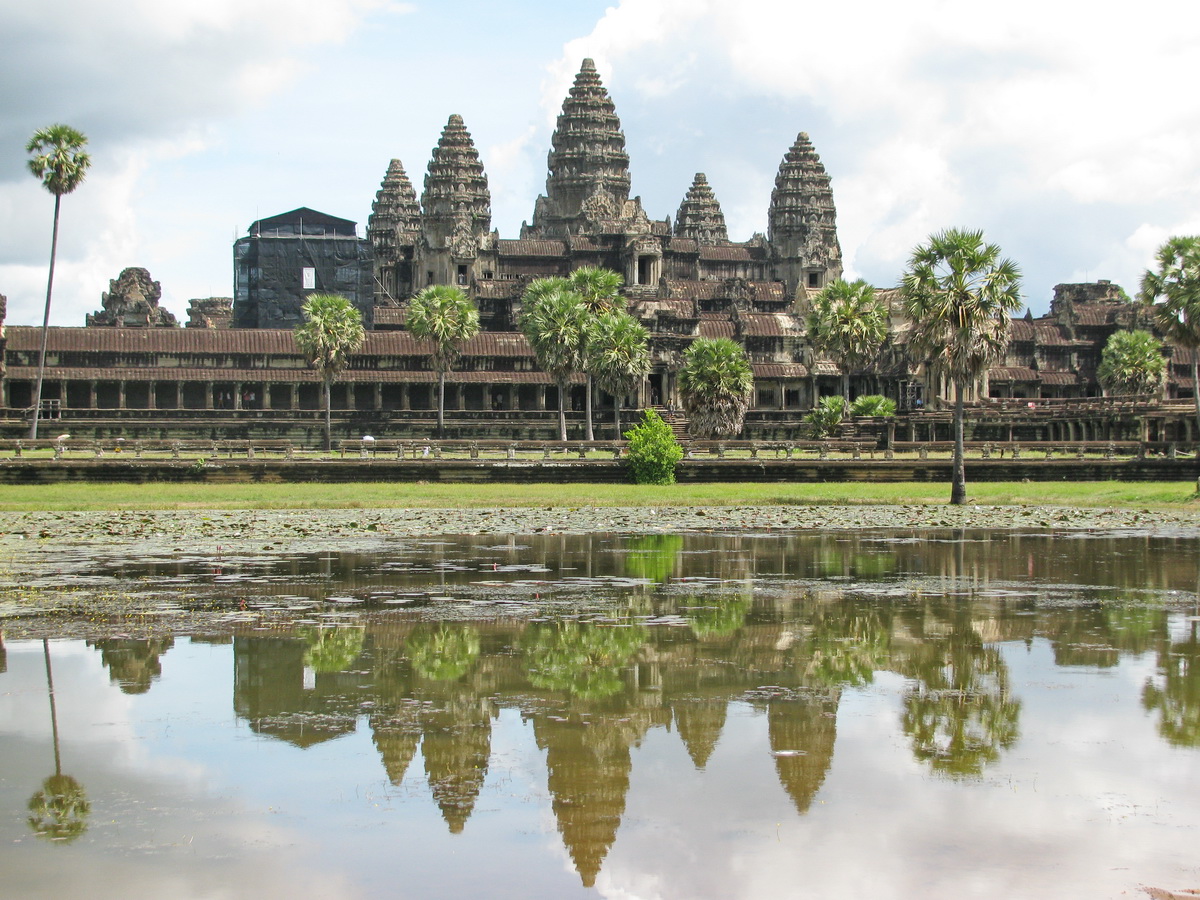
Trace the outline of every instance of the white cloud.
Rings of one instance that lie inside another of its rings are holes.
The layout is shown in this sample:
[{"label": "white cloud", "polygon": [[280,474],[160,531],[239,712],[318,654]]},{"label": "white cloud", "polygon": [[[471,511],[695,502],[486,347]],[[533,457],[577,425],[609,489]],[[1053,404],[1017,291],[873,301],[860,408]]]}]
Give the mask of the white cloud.
[{"label": "white cloud", "polygon": [[[574,67],[587,54],[620,80],[619,115],[632,93],[668,112],[674,102],[713,126],[705,140],[728,147],[764,139],[743,130],[722,136],[715,125],[751,104],[768,117],[794,116],[791,128],[810,131],[835,181],[843,249],[877,283],[894,283],[912,246],[935,229],[956,225],[982,227],[1003,246],[1021,247],[1033,299],[1048,299],[1050,285],[1081,269],[1128,283],[1136,280],[1149,258],[1132,259],[1126,241],[1155,203],[1153,229],[1165,235],[1200,204],[1200,147],[1192,138],[1200,107],[1195,93],[1178,87],[1192,82],[1200,21],[1181,0],[1152,0],[1120,15],[1081,15],[1075,3],[1018,0],[1002,8],[953,5],[937,0],[898,4],[868,2],[816,5],[770,0],[746,0],[736,5],[710,0],[624,0],[605,14],[591,34],[569,44],[557,70]],[[1062,231],[1071,216],[1092,219],[1098,208],[1106,223]]]}]

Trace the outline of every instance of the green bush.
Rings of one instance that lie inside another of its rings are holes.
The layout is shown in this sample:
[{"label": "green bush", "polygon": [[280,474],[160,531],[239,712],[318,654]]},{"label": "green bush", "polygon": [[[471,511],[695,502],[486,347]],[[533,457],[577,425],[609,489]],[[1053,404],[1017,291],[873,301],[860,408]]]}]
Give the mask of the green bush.
[{"label": "green bush", "polygon": [[879,416],[883,417],[894,416],[896,412],[896,402],[881,395],[864,395],[856,398],[851,404],[850,411],[851,416]]},{"label": "green bush", "polygon": [[804,419],[809,428],[814,439],[823,439],[836,434],[845,415],[846,407],[844,399],[839,395],[821,397],[817,405]]},{"label": "green bush", "polygon": [[675,467],[683,457],[683,450],[670,427],[655,410],[643,410],[641,423],[624,434],[629,443],[627,462],[635,482],[639,484],[673,484],[675,480]]}]

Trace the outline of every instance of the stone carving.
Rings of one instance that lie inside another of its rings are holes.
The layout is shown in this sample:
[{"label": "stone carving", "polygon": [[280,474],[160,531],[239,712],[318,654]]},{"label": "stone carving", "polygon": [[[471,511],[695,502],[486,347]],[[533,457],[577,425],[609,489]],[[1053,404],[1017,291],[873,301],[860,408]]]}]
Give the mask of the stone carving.
[{"label": "stone carving", "polygon": [[189,301],[187,328],[229,328],[231,324],[232,312],[232,298],[224,297],[211,297],[209,298],[194,298]]},{"label": "stone carving", "polygon": [[372,207],[372,212],[368,220],[367,234],[372,243],[376,257],[382,263],[394,262],[400,236],[420,231],[420,209],[414,188],[399,159],[392,159]]},{"label": "stone carving", "polygon": [[488,181],[471,136],[459,114],[451,115],[429,163],[421,199],[423,232],[432,248],[446,247],[460,221],[465,219],[475,237],[490,231],[491,215]]},{"label": "stone carving", "polygon": [[85,323],[86,327],[177,327],[178,323],[174,315],[158,305],[162,294],[159,282],[153,281],[145,268],[131,267],[123,270],[117,279],[110,280],[109,291],[102,294],[102,310],[86,316]]}]

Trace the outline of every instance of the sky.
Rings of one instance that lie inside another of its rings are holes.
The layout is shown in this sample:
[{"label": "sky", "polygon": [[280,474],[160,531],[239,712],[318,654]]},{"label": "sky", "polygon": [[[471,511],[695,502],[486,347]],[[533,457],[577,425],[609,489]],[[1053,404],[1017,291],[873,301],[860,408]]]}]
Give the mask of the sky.
[{"label": "sky", "polygon": [[1200,16],[1181,0],[1150,0],[1122,7],[1050,0],[979,4],[932,0],[801,3],[790,0],[490,0],[59,0],[49,5],[0,0],[0,293],[8,297],[8,324],[41,324],[45,295],[54,199],[27,170],[25,144],[37,129],[62,121],[86,133],[93,164],[83,185],[64,199],[50,323],[78,326],[125,267],[144,266],[163,287],[162,304],[184,321],[190,298],[232,295],[232,244],[257,219],[304,206],[356,221],[361,235],[390,158],[400,158],[419,193],[431,152],[450,114],[462,115],[480,153],[491,186],[493,227],[513,239],[545,189],[546,159],[555,118],[584,57],[593,57],[621,120],[631,161],[632,188],[652,218],[673,218],[696,172],[705,172],[723,208],[733,241],[766,231],[770,194],[780,162],[800,131],[808,132],[832,179],[846,273],[883,287],[897,284],[913,247],[949,226],[980,229],[1022,268],[1025,302],[1037,315],[1046,311],[1056,283],[1109,279],[1134,293],[1159,244],[1174,234],[1200,234],[1200,93],[1194,89],[1200,49]]}]

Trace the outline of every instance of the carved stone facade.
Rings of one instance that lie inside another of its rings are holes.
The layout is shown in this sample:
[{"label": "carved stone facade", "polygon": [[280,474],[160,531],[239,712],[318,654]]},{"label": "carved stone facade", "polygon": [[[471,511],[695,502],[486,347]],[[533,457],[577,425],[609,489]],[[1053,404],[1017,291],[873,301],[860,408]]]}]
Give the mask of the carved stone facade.
[{"label": "carved stone facade", "polygon": [[178,325],[176,317],[170,312],[159,305],[162,293],[160,282],[152,280],[147,268],[131,267],[123,270],[117,278],[110,280],[109,291],[102,294],[102,309],[86,316],[85,323],[87,327],[174,327]]}]

